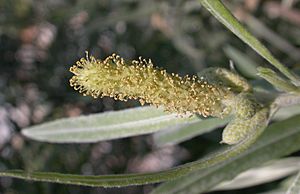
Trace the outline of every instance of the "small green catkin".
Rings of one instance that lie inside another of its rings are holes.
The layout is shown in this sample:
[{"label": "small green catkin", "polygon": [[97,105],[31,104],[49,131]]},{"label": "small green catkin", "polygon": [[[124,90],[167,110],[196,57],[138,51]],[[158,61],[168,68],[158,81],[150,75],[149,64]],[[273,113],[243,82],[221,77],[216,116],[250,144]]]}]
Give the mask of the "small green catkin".
[{"label": "small green catkin", "polygon": [[231,98],[231,92],[229,87],[222,87],[218,84],[213,84],[209,83],[204,79],[199,79],[195,76],[189,76],[181,77],[177,74],[170,74],[163,70],[156,68],[150,60],[141,59],[128,62],[116,54],[114,54],[102,61],[96,59],[92,56],[88,56],[77,61],[76,65],[72,66],[70,70],[74,75],[70,80],[70,85],[84,95],[89,95],[95,98],[99,97],[110,96],[117,100],[138,99],[142,104],[147,103],[157,106],[163,106],[167,111],[182,114],[190,113],[193,114],[200,114],[204,116],[212,116],[223,117],[226,112],[226,108],[222,102],[224,99]]},{"label": "small green catkin", "polygon": [[248,119],[236,117],[227,125],[223,131],[222,135],[222,139],[221,143],[225,143],[231,145],[239,143],[250,135],[256,132],[256,130],[263,126],[268,122],[269,116],[269,108],[263,108],[258,111],[252,117]]}]

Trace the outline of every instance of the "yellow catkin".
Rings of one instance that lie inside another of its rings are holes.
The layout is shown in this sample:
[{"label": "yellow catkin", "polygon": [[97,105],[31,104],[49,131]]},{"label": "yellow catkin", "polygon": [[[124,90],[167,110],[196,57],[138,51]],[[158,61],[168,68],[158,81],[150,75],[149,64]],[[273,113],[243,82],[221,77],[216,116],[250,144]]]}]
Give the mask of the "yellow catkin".
[{"label": "yellow catkin", "polygon": [[163,70],[155,67],[151,61],[140,58],[131,62],[127,62],[118,55],[114,54],[102,61],[96,59],[92,56],[88,56],[77,61],[76,65],[72,66],[70,70],[74,75],[70,80],[70,85],[84,95],[89,95],[95,98],[99,97],[110,96],[117,100],[138,99],[142,104],[147,103],[157,106],[163,106],[167,111],[180,113],[178,114],[193,113],[200,114],[204,116],[217,116],[222,117],[226,110],[222,102],[230,93],[230,88],[221,87],[217,84],[210,84],[204,79],[199,79],[195,76],[189,76],[181,77],[177,74],[170,74]]}]

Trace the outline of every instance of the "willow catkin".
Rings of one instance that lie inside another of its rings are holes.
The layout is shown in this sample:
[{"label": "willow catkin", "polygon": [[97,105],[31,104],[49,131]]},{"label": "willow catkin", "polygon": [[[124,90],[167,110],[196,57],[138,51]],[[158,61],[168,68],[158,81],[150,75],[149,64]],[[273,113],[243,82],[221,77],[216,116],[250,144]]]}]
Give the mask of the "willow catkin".
[{"label": "willow catkin", "polygon": [[196,113],[205,116],[216,116],[221,117],[227,113],[225,108],[221,101],[227,98],[231,95],[230,88],[222,87],[217,84],[211,84],[203,79],[199,79],[195,76],[189,77],[190,76],[181,77],[177,74],[170,74],[163,70],[156,68],[150,60],[141,59],[127,62],[118,55],[113,54],[102,61],[96,59],[92,56],[88,56],[77,61],[76,65],[72,66],[70,70],[74,75],[70,80],[70,85],[84,95],[89,95],[95,98],[99,97],[110,96],[117,100],[138,99],[142,104],[147,103],[158,106],[163,106],[167,111],[176,112],[180,114],[189,113]]},{"label": "willow catkin", "polygon": [[229,144],[235,144],[240,142],[262,125],[268,120],[268,110],[263,108],[254,97],[251,87],[246,80],[233,72],[223,68],[209,68],[202,73],[199,78],[195,76],[189,76],[181,77],[177,74],[170,74],[163,70],[155,67],[151,61],[140,58],[129,62],[119,56],[114,54],[102,61],[87,55],[87,57],[79,60],[70,70],[74,75],[70,80],[70,85],[84,95],[89,95],[95,98],[107,96],[112,97],[117,100],[125,101],[129,99],[137,99],[143,104],[148,103],[157,106],[163,106],[168,112],[176,112],[180,114],[200,114],[205,117],[208,116],[223,117],[230,114],[234,115],[233,118],[223,131],[222,142]]}]

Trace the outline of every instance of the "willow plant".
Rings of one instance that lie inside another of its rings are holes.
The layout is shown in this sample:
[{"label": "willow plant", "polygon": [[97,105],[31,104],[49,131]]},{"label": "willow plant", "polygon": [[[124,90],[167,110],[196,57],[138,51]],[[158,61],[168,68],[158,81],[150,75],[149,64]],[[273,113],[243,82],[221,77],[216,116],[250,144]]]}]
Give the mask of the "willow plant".
[{"label": "willow plant", "polygon": [[167,111],[179,114],[198,114],[204,116],[222,117],[232,115],[234,118],[224,130],[223,135],[222,143],[231,144],[236,144],[246,138],[248,134],[255,130],[260,123],[264,123],[268,116],[267,110],[264,114],[255,114],[264,106],[257,101],[252,93],[252,89],[245,79],[235,73],[223,68],[210,68],[204,71],[200,77],[194,76],[187,76],[181,77],[177,74],[169,74],[165,70],[155,67],[151,61],[139,58],[139,60],[127,61],[115,54],[106,58],[105,60],[99,60],[87,53],[85,58],[81,58],[70,70],[74,75],[70,80],[70,85],[84,95],[89,95],[95,98],[107,96],[112,97],[116,100],[139,99],[142,105],[146,103],[157,106],[162,106]]},{"label": "willow plant", "polygon": [[[23,129],[22,133],[27,137],[37,140],[58,143],[78,142],[83,143],[114,139],[136,135],[153,133],[176,124],[187,125],[196,123],[197,131],[207,121],[216,122],[213,129],[222,124],[228,123],[224,129],[220,142],[230,145],[196,161],[158,172],[135,174],[103,175],[92,175],[86,176],[69,174],[42,172],[29,172],[21,170],[8,170],[0,172],[0,176],[5,176],[31,180],[99,187],[114,187],[138,185],[165,182],[151,193],[156,194],[200,193],[211,189],[226,179],[230,179],[247,169],[257,166],[264,162],[290,154],[300,149],[300,121],[299,110],[293,112],[288,110],[288,115],[293,117],[286,119],[286,113],[276,117],[275,112],[279,113],[284,107],[300,104],[299,89],[300,79],[272,55],[270,51],[245,28],[236,19],[220,0],[198,0],[204,7],[233,33],[252,48],[278,70],[278,72],[265,67],[257,67],[258,76],[270,83],[276,88],[276,92],[267,90],[260,91],[233,70],[221,68],[207,68],[196,76],[186,76],[182,77],[177,74],[169,73],[165,70],[155,67],[151,60],[142,59],[127,61],[115,54],[103,60],[87,55],[69,69],[74,74],[70,81],[70,85],[81,93],[96,98],[107,96],[124,101],[131,99],[139,100],[142,105],[147,104],[153,105],[158,108],[138,108],[134,109],[68,119],[63,119]],[[288,192],[296,192],[300,190],[293,185],[299,185],[299,176],[297,176],[292,187]],[[283,119],[269,126],[269,120]],[[161,112],[161,108],[169,113]],[[194,115],[202,115],[201,119]]]}]

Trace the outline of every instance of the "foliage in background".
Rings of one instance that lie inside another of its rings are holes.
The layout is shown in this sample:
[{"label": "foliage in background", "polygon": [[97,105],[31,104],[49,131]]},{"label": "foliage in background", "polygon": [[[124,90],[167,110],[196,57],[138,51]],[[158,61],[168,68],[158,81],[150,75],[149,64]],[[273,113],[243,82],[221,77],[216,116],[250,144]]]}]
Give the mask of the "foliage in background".
[{"label": "foliage in background", "polygon": [[[13,169],[20,168],[29,171],[45,171],[68,172],[83,174],[110,174],[114,173],[156,171],[166,169],[177,164],[195,160],[219,146],[220,134],[216,131],[196,138],[189,142],[160,149],[156,148],[149,137],[138,137],[94,144],[70,145],[56,145],[31,142],[19,135],[20,128],[58,118],[137,106],[135,100],[125,103],[115,102],[110,99],[96,100],[80,97],[67,86],[67,80],[70,76],[66,69],[86,50],[90,50],[92,54],[101,58],[115,52],[130,59],[140,55],[150,58],[159,66],[163,66],[170,72],[176,72],[183,75],[188,73],[194,74],[208,65],[228,67],[228,59],[234,60],[237,70],[241,73],[245,72],[239,52],[228,52],[229,45],[248,55],[251,64],[262,64],[266,63],[239,40],[232,35],[195,1],[169,1],[157,2],[141,1],[91,1],[87,2],[61,1],[0,1],[1,19],[0,33],[1,65],[0,79],[1,127],[1,169]],[[296,69],[299,60],[292,53],[298,53],[299,33],[298,24],[282,12],[278,19],[271,19],[273,13],[269,10],[278,8],[280,1],[258,2],[261,6],[251,7],[251,3],[234,1],[230,7],[249,27],[267,24],[273,33],[283,39],[287,39],[285,47],[276,45],[277,39],[265,39],[267,46],[284,63]],[[33,193],[74,192],[80,190],[93,193],[110,193],[123,192],[134,193],[149,192],[153,186],[106,190],[38,183],[30,184],[16,180],[4,179],[1,185],[4,192],[29,192]],[[281,154],[277,153],[276,158],[298,150],[297,144],[291,146],[289,140],[283,141],[290,137],[297,138],[298,129],[291,126],[290,133],[277,133],[283,136],[282,147],[287,146]],[[282,78],[274,80],[267,79],[269,71],[260,71],[261,75],[283,91],[291,91],[291,86]],[[259,80],[255,80],[254,84],[259,92],[273,91],[272,87]],[[194,131],[189,129],[198,123],[194,123],[190,126],[185,124],[179,127],[183,131],[193,131],[186,139],[196,136]],[[275,183],[263,187],[257,187],[256,192],[278,187]],[[195,174],[197,181],[202,175],[213,176],[214,172]],[[224,125],[225,121],[213,126],[208,126],[206,130]],[[253,30],[253,34],[266,35],[268,30],[261,32]],[[296,106],[295,113],[288,111],[289,116],[299,112]],[[288,11],[297,11],[297,4]],[[287,118],[286,113],[280,113],[282,118]],[[244,15],[238,9],[247,9]],[[247,17],[247,13],[260,20]],[[283,98],[281,102],[291,101]],[[256,77],[251,74],[252,79]]]}]

